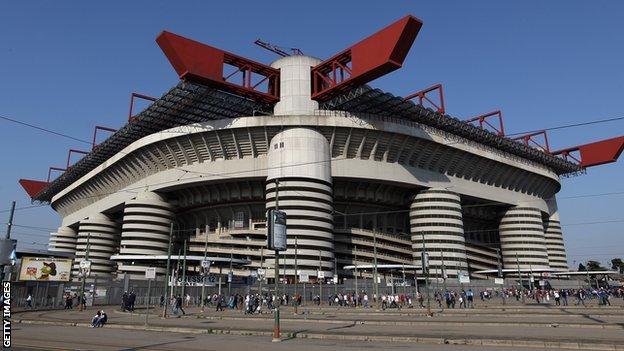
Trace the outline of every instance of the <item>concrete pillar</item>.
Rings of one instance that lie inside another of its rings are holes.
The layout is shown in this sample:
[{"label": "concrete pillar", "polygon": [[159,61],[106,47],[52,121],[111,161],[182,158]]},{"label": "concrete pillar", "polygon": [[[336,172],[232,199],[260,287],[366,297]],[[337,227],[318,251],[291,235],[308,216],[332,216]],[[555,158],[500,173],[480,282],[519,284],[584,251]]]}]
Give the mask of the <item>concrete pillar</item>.
[{"label": "concrete pillar", "polygon": [[[321,264],[326,277],[332,277],[334,268],[333,220],[333,202],[329,143],[323,135],[311,129],[293,128],[280,132],[270,141],[268,157],[268,173],[266,189],[266,209],[275,209],[275,190],[276,180],[279,179],[279,209],[287,212],[288,251],[280,253],[286,257],[286,274],[294,276],[294,245],[296,236],[298,245],[298,269],[302,272],[316,277],[319,264],[319,249],[321,253]],[[274,259],[267,259],[268,266],[274,266]],[[267,270],[267,275],[273,278],[274,270]],[[280,256],[280,264],[284,256]]]},{"label": "concrete pillar", "polygon": [[[136,198],[125,202],[123,221],[119,255],[166,255],[167,253],[170,229],[170,225],[174,217],[173,206],[169,203],[161,196],[153,192],[144,192],[138,194]],[[119,263],[119,271],[131,274],[137,277],[144,277],[145,268],[151,265],[139,262],[132,265],[130,260],[121,260]],[[156,267],[158,274],[165,274],[165,267]]]},{"label": "concrete pillar", "polygon": [[48,246],[48,250],[54,252],[62,252],[71,254],[75,256],[76,250],[77,238],[77,234],[75,230],[69,227],[59,227],[55,233],[51,233]]},{"label": "concrete pillar", "polygon": [[274,115],[309,115],[319,108],[318,102],[311,99],[311,68],[322,61],[312,57],[297,55],[282,58],[272,63],[271,66],[280,70],[280,101],[274,106]]},{"label": "concrete pillar", "polygon": [[87,244],[87,239],[89,238],[90,247],[89,252],[89,259],[92,263],[91,268],[90,282],[96,274],[98,278],[110,278],[114,268],[111,256],[117,252],[119,245],[120,230],[118,224],[104,214],[98,213],[84,220],[80,221],[77,237],[76,255],[74,260],[72,272],[72,277],[76,282],[79,271],[79,263],[85,259]]},{"label": "concrete pillar", "polygon": [[560,271],[569,271],[561,226],[558,213],[556,211],[544,221],[545,235],[545,241],[549,262],[550,268]]},{"label": "concrete pillar", "polygon": [[458,194],[441,188],[432,188],[422,191],[416,195],[410,207],[410,220],[413,255],[416,265],[420,267],[421,263],[421,255],[423,248],[423,235],[424,237],[426,251],[429,255],[429,267],[431,278],[436,276],[442,277],[442,255],[446,272],[449,278],[457,278],[459,269],[467,273],[467,260],[460,198]]},{"label": "concrete pillar", "polygon": [[545,240],[544,230],[541,211],[536,208],[516,206],[507,210],[504,214],[500,222],[499,229],[499,234],[504,267],[507,269],[517,269],[518,265],[516,259],[517,254],[520,269],[532,270],[549,269],[549,263]]}]

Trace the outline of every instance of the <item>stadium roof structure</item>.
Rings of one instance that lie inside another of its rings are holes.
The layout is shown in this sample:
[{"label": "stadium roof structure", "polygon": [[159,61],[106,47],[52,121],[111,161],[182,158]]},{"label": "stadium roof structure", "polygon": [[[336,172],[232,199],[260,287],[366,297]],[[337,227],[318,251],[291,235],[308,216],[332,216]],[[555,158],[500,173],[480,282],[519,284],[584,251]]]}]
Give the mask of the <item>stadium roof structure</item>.
[{"label": "stadium roof structure", "polygon": [[[504,135],[500,111],[476,117],[483,128],[484,118],[498,113],[501,128],[495,133],[471,124],[476,118],[463,121],[445,114],[440,83],[417,94],[421,101],[418,105],[410,100],[414,95],[402,97],[369,87],[367,83],[401,67],[422,25],[422,21],[412,16],[406,16],[311,68],[311,98],[319,102],[321,110],[343,111],[355,115],[368,114],[409,120],[457,136],[457,142],[470,140],[546,166],[559,175],[574,174],[590,167],[616,161],[624,149],[624,136],[550,152],[545,130],[510,139]],[[50,167],[47,181],[21,179],[20,183],[34,202],[50,202],[54,196],[133,142],[151,134],[175,127],[214,120],[258,115],[271,115],[275,104],[279,99],[280,70],[235,54],[168,32],[162,32],[156,41],[180,78],[180,82],[159,99],[147,98],[154,102],[118,130],[101,128],[115,133],[88,152],[70,149],[66,169]],[[440,105],[437,111],[422,106],[424,94],[436,88],[440,89]],[[529,145],[535,135],[543,135],[546,145],[535,149]],[[69,161],[72,151],[86,155],[71,167]],[[57,178],[50,182],[50,170],[65,171]],[[234,72],[226,73],[224,69],[234,67]],[[242,83],[232,80],[242,76]]]},{"label": "stadium roof structure", "polygon": [[50,202],[53,196],[122,150],[133,142],[145,136],[175,127],[213,120],[253,115],[259,113],[266,113],[270,106],[203,85],[185,81],[181,82],[136,116],[128,123],[109,137],[67,170],[32,197],[34,201]]}]

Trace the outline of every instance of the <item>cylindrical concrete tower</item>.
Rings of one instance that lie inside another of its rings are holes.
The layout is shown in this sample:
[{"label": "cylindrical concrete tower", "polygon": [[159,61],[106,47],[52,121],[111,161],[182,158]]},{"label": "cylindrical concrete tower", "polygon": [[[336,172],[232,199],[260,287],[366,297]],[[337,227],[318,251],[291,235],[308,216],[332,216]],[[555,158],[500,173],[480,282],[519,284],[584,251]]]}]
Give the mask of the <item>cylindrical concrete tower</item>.
[{"label": "cylindrical concrete tower", "polygon": [[544,230],[541,213],[539,209],[528,207],[517,206],[511,208],[506,211],[500,222],[499,231],[501,250],[505,269],[549,269],[549,263],[545,241]]},{"label": "cylindrical concrete tower", "polygon": [[[166,255],[168,246],[171,222],[174,215],[172,209],[174,207],[159,195],[153,192],[145,192],[138,194],[136,198],[125,203],[119,255]],[[139,264],[132,265],[131,262],[121,261],[119,264],[119,270],[123,272],[136,273],[140,276],[144,275],[146,266]],[[157,268],[158,273],[165,273],[165,268]]]},{"label": "cylindrical concrete tower", "polygon": [[73,279],[77,279],[79,271],[79,263],[85,259],[87,247],[87,239],[89,242],[89,260],[92,262],[91,267],[91,274],[88,280],[93,280],[96,275],[99,278],[106,278],[110,277],[113,270],[113,263],[110,257],[118,251],[119,243],[119,228],[116,222],[109,219],[106,215],[100,214],[95,214],[84,220],[80,221],[78,232],[76,254],[72,271]]},{"label": "cylindrical concrete tower", "polygon": [[421,254],[423,250],[423,237],[425,245],[425,249],[429,256],[429,264],[430,278],[442,277],[443,266],[449,278],[458,276],[458,270],[467,273],[468,271],[461,204],[459,194],[443,189],[432,188],[423,191],[416,195],[410,207],[410,221],[413,253],[416,265],[421,266]]},{"label": "cylindrical concrete tower", "polygon": [[[326,277],[332,277],[334,269],[333,218],[333,204],[330,153],[328,141],[323,135],[311,129],[295,128],[282,131],[271,140],[268,156],[268,173],[266,189],[266,210],[275,208],[276,182],[279,178],[279,209],[287,212],[288,251],[280,253],[280,267],[286,262],[286,275],[294,276],[295,238],[297,238],[297,262],[299,271],[316,277],[320,266]],[[274,270],[267,270],[267,276],[274,277]],[[274,265],[274,259],[267,260],[268,267]]]},{"label": "cylindrical concrete tower", "polygon": [[312,57],[298,55],[284,57],[272,63],[271,66],[280,70],[280,101],[274,106],[274,115],[310,115],[319,108],[318,102],[311,99],[311,68],[322,61]]},{"label": "cylindrical concrete tower", "polygon": [[55,233],[51,233],[48,246],[48,250],[54,252],[60,252],[69,253],[75,256],[76,252],[77,236],[76,231],[69,227],[59,227]]},{"label": "cylindrical concrete tower", "polygon": [[554,212],[544,223],[545,233],[545,243],[548,255],[550,268],[561,271],[569,271],[564,244],[563,235],[558,213]]}]

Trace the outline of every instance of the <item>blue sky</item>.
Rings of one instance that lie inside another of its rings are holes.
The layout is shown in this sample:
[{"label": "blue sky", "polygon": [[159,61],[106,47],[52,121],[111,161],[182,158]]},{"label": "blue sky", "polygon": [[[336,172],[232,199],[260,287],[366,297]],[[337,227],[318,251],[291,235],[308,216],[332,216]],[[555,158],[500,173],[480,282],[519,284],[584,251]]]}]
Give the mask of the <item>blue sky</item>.
[{"label": "blue sky", "polygon": [[[177,82],[176,75],[153,40],[164,29],[267,63],[276,57],[251,44],[257,37],[284,46],[301,48],[306,54],[326,58],[406,14],[412,14],[423,20],[424,25],[402,69],[371,83],[376,87],[404,95],[438,82],[444,83],[448,113],[464,118],[499,108],[503,111],[508,134],[571,123],[624,116],[624,51],[622,47],[624,2],[552,1],[505,2],[501,1],[314,1],[235,1],[227,2],[187,1],[84,2],[83,1],[0,2],[0,114],[60,131],[80,138],[89,139],[95,125],[119,127],[126,121],[129,94],[134,91],[158,97]],[[624,220],[624,162],[589,169],[587,175],[564,180],[559,203],[570,265],[593,257],[604,262],[614,256],[624,256],[624,221],[584,225],[578,223]],[[8,208],[11,200],[17,200],[18,207],[30,205],[30,201],[17,183],[18,178],[44,179],[49,165],[63,166],[69,148],[88,148],[84,144],[37,131],[0,120],[0,210]],[[624,120],[615,122],[553,132],[549,136],[554,149],[624,134]],[[56,229],[61,219],[48,207],[17,211],[16,224]],[[24,242],[47,243],[47,231],[16,227],[14,236]],[[565,197],[612,192],[620,194],[572,199]],[[7,221],[8,212],[0,212],[0,223]]]}]

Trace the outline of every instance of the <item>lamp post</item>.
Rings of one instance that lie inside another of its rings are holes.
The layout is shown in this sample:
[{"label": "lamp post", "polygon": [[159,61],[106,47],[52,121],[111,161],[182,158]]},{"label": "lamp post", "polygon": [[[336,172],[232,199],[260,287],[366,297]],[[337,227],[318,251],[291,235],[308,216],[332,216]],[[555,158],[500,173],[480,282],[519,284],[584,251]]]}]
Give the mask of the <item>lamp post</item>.
[{"label": "lamp post", "polygon": [[86,278],[90,270],[89,254],[90,248],[90,237],[91,233],[88,233],[87,235],[86,252],[84,261],[85,263],[85,268],[82,273],[81,291],[79,305],[79,311],[83,311],[85,307],[86,303],[85,298],[85,288]]},{"label": "lamp post", "polygon": [[430,298],[429,285],[429,278],[428,259],[428,255],[426,251],[424,232],[421,232],[422,238],[422,249],[421,260],[422,270],[425,276],[425,284],[427,296],[427,312],[430,317],[432,315],[431,310]]},{"label": "lamp post", "polygon": [[373,230],[373,242],[374,248],[373,246],[374,260],[373,275],[375,295],[378,303],[378,308],[380,307],[381,301],[381,297],[379,296],[378,275],[377,249],[376,232],[377,231]]},{"label": "lamp post", "polygon": [[175,223],[171,222],[170,227],[169,239],[167,259],[166,270],[165,284],[164,295],[164,302],[163,307],[162,318],[166,318],[167,308],[169,298],[168,296],[169,278],[170,266],[171,256],[172,244],[173,228],[174,224]]},{"label": "lamp post", "polygon": [[207,224],[205,227],[205,241],[204,254],[204,258],[202,262],[202,279],[201,300],[202,298],[201,305],[201,312],[204,313],[205,309],[205,291],[206,279],[209,272],[209,265],[208,267],[204,267],[204,265],[207,265],[207,258],[208,236],[208,232],[209,228]]}]

